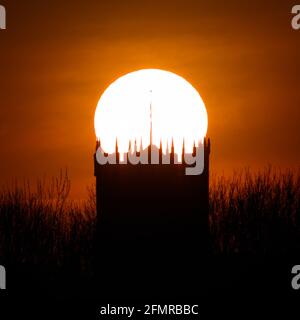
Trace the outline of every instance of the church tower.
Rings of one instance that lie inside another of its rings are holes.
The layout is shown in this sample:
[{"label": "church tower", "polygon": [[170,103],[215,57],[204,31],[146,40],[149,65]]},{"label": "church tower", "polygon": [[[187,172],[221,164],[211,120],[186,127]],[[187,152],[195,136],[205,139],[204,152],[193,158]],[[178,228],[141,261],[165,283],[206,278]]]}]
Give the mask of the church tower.
[{"label": "church tower", "polygon": [[[94,156],[94,169],[96,180],[97,225],[96,250],[96,271],[100,287],[104,290],[105,296],[115,298],[117,295],[134,298],[138,297],[141,291],[150,296],[164,294],[174,298],[190,289],[191,284],[195,291],[190,291],[190,295],[197,294],[197,286],[201,285],[200,269],[204,262],[209,248],[208,225],[209,191],[209,168],[210,140],[204,138],[204,171],[199,175],[186,175],[184,157],[182,163],[175,163],[174,139],[171,146],[170,164],[162,164],[163,151],[161,142],[159,149],[159,164],[120,164],[117,140],[115,145],[116,164],[110,164],[100,165]],[[150,125],[150,144],[148,148],[148,160],[151,159],[152,135],[152,125]],[[185,147],[183,142],[182,151],[184,156]],[[196,152],[195,144],[192,152]],[[136,141],[133,150],[136,151]],[[97,147],[101,146],[99,140]],[[152,123],[151,111],[150,118]]]}]

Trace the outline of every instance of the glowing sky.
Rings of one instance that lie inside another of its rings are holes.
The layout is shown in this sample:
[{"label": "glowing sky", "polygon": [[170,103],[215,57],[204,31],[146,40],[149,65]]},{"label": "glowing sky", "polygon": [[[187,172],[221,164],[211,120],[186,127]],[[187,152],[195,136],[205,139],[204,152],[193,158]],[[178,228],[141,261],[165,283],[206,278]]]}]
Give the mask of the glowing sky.
[{"label": "glowing sky", "polygon": [[93,181],[93,153],[95,149],[94,112],[101,95],[110,84],[121,76],[135,70],[150,68],[168,70],[183,77],[201,94],[207,110],[209,122],[207,135],[212,139],[211,167],[214,172],[228,172],[248,165],[254,169],[270,163],[286,167],[298,166],[300,162],[300,136],[299,131],[300,107],[300,32],[291,28],[291,9],[295,2],[286,0],[278,1],[213,1],[186,0],[144,1],[137,0],[83,1],[33,1],[1,0],[7,11],[7,30],[0,32],[0,136],[1,146],[0,177],[2,183],[14,177],[27,177],[32,178],[43,175],[56,175],[60,168],[68,167],[72,183],[72,196],[83,197],[88,183]]}]

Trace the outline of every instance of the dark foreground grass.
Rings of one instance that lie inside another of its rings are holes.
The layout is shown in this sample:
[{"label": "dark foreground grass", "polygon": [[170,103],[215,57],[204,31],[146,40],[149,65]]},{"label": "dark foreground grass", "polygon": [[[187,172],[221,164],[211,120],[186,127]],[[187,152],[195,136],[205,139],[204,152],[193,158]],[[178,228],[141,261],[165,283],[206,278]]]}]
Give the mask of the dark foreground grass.
[{"label": "dark foreground grass", "polygon": [[263,255],[276,255],[297,253],[300,248],[300,172],[288,170],[283,171],[273,169],[269,167],[261,171],[253,173],[248,169],[235,173],[230,178],[221,177],[211,179],[210,194],[210,208],[209,221],[215,252],[230,253],[237,253]]},{"label": "dark foreground grass", "polygon": [[[20,184],[16,182],[0,190],[0,262],[15,266],[24,265],[43,267],[58,270],[66,268],[71,268],[85,274],[92,272],[93,241],[96,217],[94,188],[90,187],[86,201],[79,203],[69,200],[70,181],[66,173],[61,173],[58,178],[50,180],[39,180],[34,187],[26,183]],[[300,250],[300,172],[288,171],[281,171],[268,168],[260,172],[252,173],[248,170],[241,171],[228,178],[220,177],[211,179],[210,192],[210,204],[209,223],[213,246],[213,253],[218,254],[233,254],[237,253],[256,254],[286,254]]]},{"label": "dark foreground grass", "polygon": [[11,266],[23,265],[44,267],[48,269],[54,268],[70,268],[85,271],[89,270],[91,261],[93,240],[96,217],[95,202],[93,191],[88,189],[88,200],[80,203],[69,200],[70,182],[67,173],[61,172],[59,176],[50,180],[45,179],[37,181],[35,186],[25,183],[21,184],[16,182],[2,189],[0,193],[0,257],[2,262]]}]

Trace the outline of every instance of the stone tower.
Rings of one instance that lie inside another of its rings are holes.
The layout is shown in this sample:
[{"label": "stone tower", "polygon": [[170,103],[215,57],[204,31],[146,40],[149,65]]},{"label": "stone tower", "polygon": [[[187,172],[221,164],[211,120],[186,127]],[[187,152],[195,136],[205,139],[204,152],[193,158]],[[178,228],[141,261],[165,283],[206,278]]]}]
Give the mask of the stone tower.
[{"label": "stone tower", "polygon": [[[204,171],[199,175],[185,175],[185,163],[175,163],[174,146],[172,142],[170,158],[171,164],[162,164],[162,147],[160,143],[159,152],[159,164],[119,164],[118,144],[116,142],[116,163],[100,165],[94,155],[94,169],[96,180],[97,225],[96,254],[96,265],[99,290],[108,298],[125,297],[132,298],[152,296],[177,297],[188,294],[192,296],[197,295],[197,288],[201,282],[200,271],[201,267],[205,261],[209,244],[208,229],[209,183],[209,169],[210,139],[204,139]],[[148,156],[151,156],[152,138],[148,150]],[[101,143],[97,142],[96,150]],[[133,149],[136,152],[136,143]],[[182,150],[184,154],[184,143]]]}]

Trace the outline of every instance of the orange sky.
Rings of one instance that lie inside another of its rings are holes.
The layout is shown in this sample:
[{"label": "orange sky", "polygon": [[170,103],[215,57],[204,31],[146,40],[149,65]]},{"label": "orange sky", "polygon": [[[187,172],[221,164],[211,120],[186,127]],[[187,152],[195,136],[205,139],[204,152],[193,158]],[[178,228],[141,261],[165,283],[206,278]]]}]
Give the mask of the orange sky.
[{"label": "orange sky", "polygon": [[212,141],[212,169],[217,172],[226,172],[246,166],[257,168],[269,163],[286,167],[299,166],[300,154],[299,120],[300,116],[300,32],[291,28],[291,8],[296,3],[289,1],[215,1],[186,0],[144,1],[140,0],[116,1],[26,1],[2,0],[1,4],[7,7],[7,30],[0,32],[0,136],[1,146],[0,183],[15,177],[32,179],[45,174],[49,176],[57,174],[60,168],[68,167],[72,183],[72,197],[79,198],[84,197],[86,186],[93,181],[93,154],[95,146],[95,137],[93,125],[94,112],[100,95],[109,84],[123,74],[142,68],[160,68],[179,74],[191,83],[201,94],[208,112],[208,133]]}]

